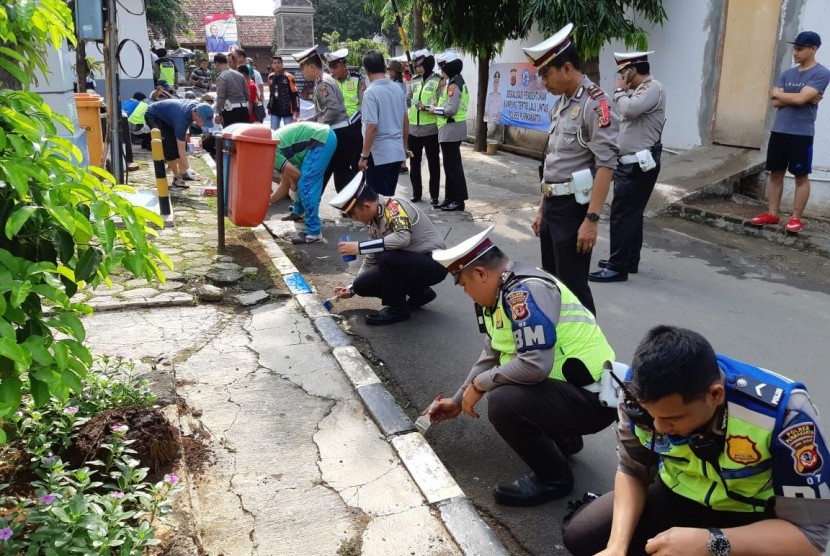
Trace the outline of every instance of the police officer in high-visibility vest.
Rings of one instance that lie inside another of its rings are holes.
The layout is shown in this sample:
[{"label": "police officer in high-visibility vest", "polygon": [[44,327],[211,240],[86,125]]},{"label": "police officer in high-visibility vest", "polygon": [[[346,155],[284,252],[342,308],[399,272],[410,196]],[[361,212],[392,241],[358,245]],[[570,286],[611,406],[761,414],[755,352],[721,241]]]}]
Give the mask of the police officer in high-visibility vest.
[{"label": "police officer in high-visibility vest", "polygon": [[803,385],[761,368],[716,354],[709,342],[698,333],[671,326],[659,326],[649,331],[638,347],[623,386],[619,405],[618,456],[615,490],[581,508],[564,526],[563,544],[576,556],[655,555],[734,555],[817,556],[825,550],[830,532],[830,476],[824,468],[830,458],[818,421],[818,413]]},{"label": "police officer in high-visibility vest", "polygon": [[508,259],[489,238],[493,226],[452,248],[433,252],[433,258],[442,263],[475,302],[481,331],[486,334],[482,354],[453,398],[438,401],[427,410],[431,424],[455,417],[462,412],[476,419],[475,406],[484,395],[488,394],[488,418],[498,433],[530,468],[532,472],[514,481],[496,486],[492,491],[497,503],[514,506],[533,506],[566,496],[572,491],[574,479],[566,456],[582,449],[582,435],[595,433],[607,427],[616,417],[614,408],[602,405],[599,400],[600,382],[615,355],[593,316],[561,282],[546,272]]},{"label": "police officer in high-visibility vest", "polygon": [[[316,111],[313,121],[329,125],[337,137],[337,148],[325,172],[323,184],[324,189],[333,173],[335,188],[338,192],[349,183],[356,173],[356,166],[352,166],[353,135],[343,95],[337,81],[330,75],[323,71],[323,61],[316,45],[308,49],[292,55],[300,66],[303,75],[306,80],[314,83],[313,101]],[[292,214],[282,219],[296,219],[297,215]]]},{"label": "police officer in high-visibility vest", "polygon": [[442,90],[437,105],[428,106],[429,112],[437,116],[438,138],[443,156],[443,164],[445,176],[445,197],[439,208],[446,211],[463,211],[468,197],[467,186],[461,158],[460,145],[467,137],[466,115],[469,98],[467,88],[462,76],[463,62],[454,52],[445,52],[438,64],[447,83]]},{"label": "police officer in high-visibility vest", "polygon": [[408,147],[413,154],[411,162],[410,178],[412,186],[412,202],[420,202],[423,193],[421,167],[423,151],[425,152],[429,171],[429,191],[432,207],[440,206],[439,196],[440,192],[440,150],[438,136],[437,116],[426,110],[428,106],[438,104],[440,92],[440,77],[434,73],[435,59],[429,50],[423,49],[413,53],[413,63],[416,74],[411,81],[407,96],[408,114],[410,124],[409,141]]},{"label": "police officer in high-visibility vest", "polygon": [[173,61],[167,55],[166,49],[162,48],[156,50],[158,58],[154,63],[157,67],[158,78],[156,79],[159,81],[163,80],[175,90],[178,85],[178,71]]},{"label": "police officer in high-visibility vest", "polygon": [[337,83],[342,93],[349,122],[348,130],[341,135],[347,136],[350,167],[357,174],[363,139],[361,129],[361,103],[368,84],[364,75],[349,71],[347,64],[348,49],[344,48],[333,52],[328,52],[325,56],[330,73]]},{"label": "police officer in high-visibility vest", "polygon": [[581,71],[581,62],[570,36],[574,25],[568,24],[550,38],[535,46],[522,49],[538,71],[544,85],[549,92],[560,96],[551,111],[551,126],[540,178],[541,200],[531,229],[540,239],[542,267],[555,275],[595,314],[595,305],[588,283],[592,250],[596,245],[599,219],[617,163],[619,121],[611,99]]}]

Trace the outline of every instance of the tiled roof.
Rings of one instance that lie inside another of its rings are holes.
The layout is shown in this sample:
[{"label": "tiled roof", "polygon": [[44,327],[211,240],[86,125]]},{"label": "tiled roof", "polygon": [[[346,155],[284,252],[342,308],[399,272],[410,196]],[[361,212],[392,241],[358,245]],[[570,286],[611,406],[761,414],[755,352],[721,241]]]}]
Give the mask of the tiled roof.
[{"label": "tiled roof", "polygon": [[[183,45],[200,45],[204,48],[204,30],[203,19],[204,15],[212,13],[234,13],[233,0],[183,0],[182,5],[183,10],[191,16],[191,23],[190,28],[193,33],[194,37],[177,36],[176,40]],[[276,21],[274,17],[247,16],[237,16],[237,27],[239,35],[239,41],[243,48],[258,47],[270,47],[273,42]]]}]

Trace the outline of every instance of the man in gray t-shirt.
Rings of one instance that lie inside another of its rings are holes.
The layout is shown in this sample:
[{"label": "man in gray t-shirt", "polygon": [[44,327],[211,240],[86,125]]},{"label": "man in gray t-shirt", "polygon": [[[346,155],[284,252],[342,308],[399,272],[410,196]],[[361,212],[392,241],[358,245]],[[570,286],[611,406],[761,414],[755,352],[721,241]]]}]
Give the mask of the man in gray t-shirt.
[{"label": "man in gray t-shirt", "polygon": [[386,196],[394,195],[402,162],[406,160],[406,153],[408,149],[409,123],[407,115],[405,96],[399,86],[391,82],[385,75],[385,66],[382,54],[375,50],[368,50],[362,59],[370,84],[364,94],[361,106],[363,131],[363,147],[360,157],[359,170],[366,170],[366,181],[368,186],[376,192]]},{"label": "man in gray t-shirt", "polygon": [[810,192],[809,175],[811,171],[813,138],[818,105],[830,81],[830,70],[815,61],[815,55],[821,44],[820,36],[815,32],[803,31],[793,40],[793,59],[798,64],[783,73],[770,93],[772,104],[777,110],[768,145],[766,168],[770,173],[767,191],[769,211],[751,219],[750,224],[757,226],[776,225],[780,222],[779,212],[785,174],[788,169],[795,177],[796,186],[793,207],[793,214],[784,227],[787,232],[797,233],[804,227],[801,217],[807,203]]}]

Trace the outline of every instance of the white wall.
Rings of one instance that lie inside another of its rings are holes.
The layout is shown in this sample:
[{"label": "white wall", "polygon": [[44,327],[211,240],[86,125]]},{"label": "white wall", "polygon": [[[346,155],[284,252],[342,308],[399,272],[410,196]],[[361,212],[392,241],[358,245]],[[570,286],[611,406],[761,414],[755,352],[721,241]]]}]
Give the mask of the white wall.
[{"label": "white wall", "polygon": [[[140,91],[148,95],[153,89],[152,70],[150,58],[150,44],[142,0],[121,0],[117,5],[118,31],[118,42],[128,39],[136,42],[127,42],[122,51],[121,60],[124,70],[119,69],[120,79],[120,93],[123,101],[130,98],[134,92]],[[102,45],[88,41],[87,46],[87,55],[100,61],[104,58],[101,52]],[[105,85],[104,76],[96,74],[96,89],[99,94],[105,95]],[[141,13],[141,15],[133,15],[127,12]],[[142,58],[144,63],[142,68]]]}]

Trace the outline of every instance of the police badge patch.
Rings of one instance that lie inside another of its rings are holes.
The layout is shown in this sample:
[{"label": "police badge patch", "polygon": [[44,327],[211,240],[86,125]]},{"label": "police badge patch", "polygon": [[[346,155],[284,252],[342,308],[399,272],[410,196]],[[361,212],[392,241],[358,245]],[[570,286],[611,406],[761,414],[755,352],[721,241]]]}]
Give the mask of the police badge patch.
[{"label": "police badge patch", "polygon": [[790,427],[782,431],[778,436],[779,440],[783,443],[791,450],[794,461],[795,471],[801,475],[811,475],[817,472],[823,466],[823,461],[815,443],[816,435],[816,425],[812,422],[803,422]]},{"label": "police badge patch", "polygon": [[521,290],[517,290],[508,293],[505,297],[507,302],[510,307],[513,321],[522,321],[527,319],[530,315],[530,311],[527,305],[527,299],[529,295],[529,292]]},{"label": "police badge patch", "polygon": [[727,455],[730,460],[742,465],[751,465],[757,463],[762,457],[757,448],[757,444],[747,436],[741,435],[729,435],[727,439]]}]

